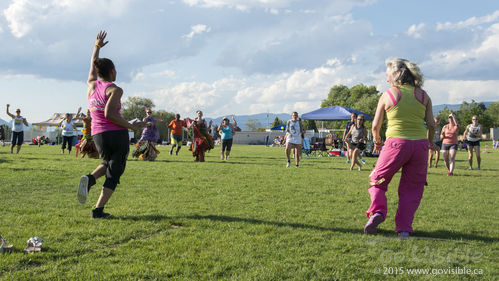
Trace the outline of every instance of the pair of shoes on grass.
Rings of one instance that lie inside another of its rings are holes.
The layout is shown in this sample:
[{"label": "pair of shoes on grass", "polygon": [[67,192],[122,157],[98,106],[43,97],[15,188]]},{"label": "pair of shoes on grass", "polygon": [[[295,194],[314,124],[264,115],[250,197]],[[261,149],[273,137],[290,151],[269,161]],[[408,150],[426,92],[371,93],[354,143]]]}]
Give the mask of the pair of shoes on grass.
[{"label": "pair of shoes on grass", "polygon": [[[377,233],[377,229],[378,225],[382,223],[384,220],[384,216],[380,213],[376,213],[370,217],[364,228],[364,233],[372,235]],[[409,232],[403,231],[398,233],[398,237],[403,239],[404,238],[409,238],[410,234]]]},{"label": "pair of shoes on grass", "polygon": [[7,240],[5,239],[1,236],[0,237],[0,253],[2,253],[6,251],[8,251],[12,249],[13,245],[9,245],[7,244]]},{"label": "pair of shoes on grass", "polygon": [[[85,175],[80,178],[80,182],[78,187],[77,196],[78,201],[82,204],[86,203],[86,202],[88,198],[88,192],[90,188],[90,180],[89,176]],[[104,207],[99,207],[101,208],[96,208],[92,210],[92,218],[107,218],[112,216],[108,213],[103,212]]]}]

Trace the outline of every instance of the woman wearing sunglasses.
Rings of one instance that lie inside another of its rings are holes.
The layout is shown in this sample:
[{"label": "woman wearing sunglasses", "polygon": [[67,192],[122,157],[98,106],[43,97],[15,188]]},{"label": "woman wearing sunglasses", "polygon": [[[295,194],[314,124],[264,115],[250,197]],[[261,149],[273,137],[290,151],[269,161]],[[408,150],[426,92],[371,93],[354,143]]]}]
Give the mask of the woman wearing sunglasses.
[{"label": "woman wearing sunglasses", "polygon": [[362,165],[359,161],[360,157],[360,153],[365,149],[365,139],[367,135],[367,130],[364,126],[365,117],[361,114],[357,116],[355,124],[351,126],[349,131],[345,137],[347,139],[351,139],[349,146],[351,150],[352,148],[351,163],[350,170],[352,170],[357,163],[358,166],[358,170],[361,171]]},{"label": "woman wearing sunglasses", "polygon": [[478,116],[474,115],[472,118],[472,123],[467,126],[464,133],[466,143],[468,148],[469,164],[469,170],[472,170],[473,156],[473,149],[476,153],[477,165],[477,170],[480,170],[481,161],[480,152],[480,144],[482,132],[482,128],[478,122]]},{"label": "woman wearing sunglasses", "polygon": [[455,166],[455,158],[458,147],[458,131],[459,127],[455,116],[452,110],[451,113],[448,117],[449,123],[443,127],[441,132],[442,146],[442,152],[444,159],[445,164],[448,170],[448,176],[452,176]]}]

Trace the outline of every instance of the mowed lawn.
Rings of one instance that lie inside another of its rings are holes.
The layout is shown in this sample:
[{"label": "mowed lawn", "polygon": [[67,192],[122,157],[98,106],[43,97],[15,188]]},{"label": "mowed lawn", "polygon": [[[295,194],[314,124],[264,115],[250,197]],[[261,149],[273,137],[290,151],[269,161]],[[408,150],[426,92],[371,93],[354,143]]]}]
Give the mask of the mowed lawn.
[{"label": "mowed lawn", "polygon": [[[90,219],[90,211],[99,195],[102,178],[90,192],[89,201],[81,206],[75,197],[80,176],[91,172],[100,161],[59,154],[59,146],[34,146],[24,145],[19,155],[11,155],[8,147],[0,147],[0,232],[15,248],[11,251],[0,255],[0,280],[52,279],[67,280],[266,280],[412,280],[497,280],[499,273],[499,150],[482,154],[482,170],[467,171],[467,152],[459,151],[457,155],[455,176],[447,177],[442,158],[438,168],[429,169],[428,184],[414,222],[414,239],[398,240],[394,232],[394,217],[398,201],[397,190],[399,174],[395,176],[387,194],[389,207],[388,216],[376,236],[364,236],[365,212],[370,203],[368,192],[368,177],[376,158],[369,158],[363,171],[349,171],[344,158],[316,157],[304,158],[299,168],[287,168],[283,148],[234,145],[230,160],[224,162],[219,159],[219,147],[208,153],[206,163],[195,163],[188,149],[182,148],[178,157],[170,156],[166,146],[160,147],[161,153],[154,163],[130,158],[120,184],[105,210],[113,215],[113,219],[101,220]],[[44,239],[42,253],[28,254],[23,252],[27,239],[36,235]],[[416,274],[413,269],[430,270]]]}]

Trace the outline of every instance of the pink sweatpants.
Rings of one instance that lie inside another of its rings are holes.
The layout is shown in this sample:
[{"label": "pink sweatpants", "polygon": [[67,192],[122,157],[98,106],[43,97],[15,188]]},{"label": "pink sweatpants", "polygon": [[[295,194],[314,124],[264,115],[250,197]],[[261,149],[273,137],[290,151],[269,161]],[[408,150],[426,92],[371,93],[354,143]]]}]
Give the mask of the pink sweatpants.
[{"label": "pink sweatpants", "polygon": [[377,212],[382,213],[384,219],[386,218],[387,210],[387,199],[385,194],[389,183],[396,172],[402,167],[402,173],[398,190],[399,200],[397,212],[395,218],[396,227],[395,231],[400,232],[404,231],[413,233],[412,224],[415,213],[419,206],[422,197],[427,175],[427,167],[429,143],[427,139],[421,140],[409,140],[397,138],[389,138],[386,142],[381,152],[374,171],[371,176],[369,192],[371,199],[371,204],[366,213],[368,217]]}]

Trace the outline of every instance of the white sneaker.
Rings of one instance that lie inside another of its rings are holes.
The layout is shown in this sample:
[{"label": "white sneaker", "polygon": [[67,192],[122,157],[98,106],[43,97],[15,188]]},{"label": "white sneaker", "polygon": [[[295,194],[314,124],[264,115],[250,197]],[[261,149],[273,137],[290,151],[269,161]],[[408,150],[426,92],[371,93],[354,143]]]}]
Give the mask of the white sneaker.
[{"label": "white sneaker", "polygon": [[88,190],[89,180],[88,176],[85,175],[80,178],[80,182],[78,188],[77,195],[78,201],[82,204],[86,203],[88,196]]},{"label": "white sneaker", "polygon": [[363,159],[360,159],[361,162],[363,162],[361,163],[365,165],[366,163],[367,162]]},{"label": "white sneaker", "polygon": [[290,166],[290,162],[287,162],[286,167],[287,168],[291,167]]}]

